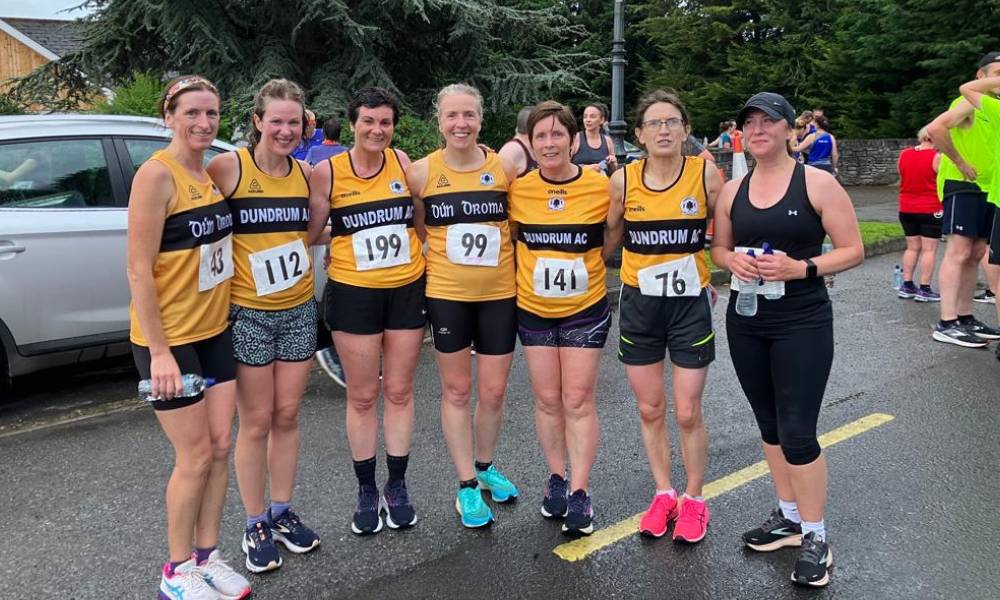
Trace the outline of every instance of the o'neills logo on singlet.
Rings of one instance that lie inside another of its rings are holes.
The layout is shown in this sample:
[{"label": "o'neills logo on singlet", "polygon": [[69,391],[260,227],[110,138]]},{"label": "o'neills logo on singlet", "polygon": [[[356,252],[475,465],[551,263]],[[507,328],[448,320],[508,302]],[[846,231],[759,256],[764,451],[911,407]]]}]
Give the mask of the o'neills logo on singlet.
[{"label": "o'neills logo on singlet", "polygon": [[352,205],[347,207],[337,208],[331,211],[330,219],[333,235],[350,235],[358,231],[379,226],[397,224],[404,224],[411,228],[413,224],[413,208],[412,199],[408,198],[387,200],[380,200]]}]

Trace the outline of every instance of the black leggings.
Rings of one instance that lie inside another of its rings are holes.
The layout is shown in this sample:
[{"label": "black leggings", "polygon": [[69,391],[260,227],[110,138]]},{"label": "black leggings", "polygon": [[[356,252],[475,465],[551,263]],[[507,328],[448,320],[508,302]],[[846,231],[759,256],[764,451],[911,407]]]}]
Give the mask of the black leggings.
[{"label": "black leggings", "polygon": [[834,348],[832,323],[809,328],[794,324],[778,329],[750,327],[739,322],[739,317],[728,317],[727,322],[728,342],[733,363],[742,388],[751,404],[764,444],[780,445],[787,463],[794,465],[805,465],[817,460],[821,451],[817,438],[817,420],[831,368]]}]

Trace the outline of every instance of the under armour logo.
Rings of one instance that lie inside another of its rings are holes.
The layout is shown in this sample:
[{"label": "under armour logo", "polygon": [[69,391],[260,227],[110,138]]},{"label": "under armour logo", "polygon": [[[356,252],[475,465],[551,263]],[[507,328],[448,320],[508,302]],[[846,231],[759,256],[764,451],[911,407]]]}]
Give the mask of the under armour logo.
[{"label": "under armour logo", "polygon": [[796,210],[788,210],[788,216],[796,216],[798,215],[798,211]]}]

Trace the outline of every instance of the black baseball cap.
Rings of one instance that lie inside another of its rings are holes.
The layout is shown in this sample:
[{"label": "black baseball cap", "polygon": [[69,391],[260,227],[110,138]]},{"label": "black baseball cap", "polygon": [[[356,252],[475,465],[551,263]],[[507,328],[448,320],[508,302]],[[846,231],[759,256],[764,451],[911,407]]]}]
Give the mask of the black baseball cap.
[{"label": "black baseball cap", "polygon": [[1000,62],[1000,52],[990,52],[983,56],[979,62],[978,69],[982,69],[993,63]]},{"label": "black baseball cap", "polygon": [[795,127],[795,111],[791,104],[780,94],[769,92],[760,92],[751,97],[737,115],[737,124],[742,129],[743,124],[748,113],[752,110],[760,110],[774,118],[783,119],[787,121],[790,127]]}]

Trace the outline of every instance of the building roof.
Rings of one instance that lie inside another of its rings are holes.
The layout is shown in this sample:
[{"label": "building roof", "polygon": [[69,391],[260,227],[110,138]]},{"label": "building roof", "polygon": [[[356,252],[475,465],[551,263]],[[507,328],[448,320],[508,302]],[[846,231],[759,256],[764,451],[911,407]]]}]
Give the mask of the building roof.
[{"label": "building roof", "polygon": [[64,20],[0,17],[0,21],[15,29],[21,34],[57,57],[63,56],[80,48],[82,44],[83,35],[85,24],[80,21],[72,20]]}]

